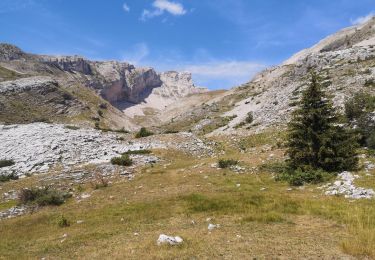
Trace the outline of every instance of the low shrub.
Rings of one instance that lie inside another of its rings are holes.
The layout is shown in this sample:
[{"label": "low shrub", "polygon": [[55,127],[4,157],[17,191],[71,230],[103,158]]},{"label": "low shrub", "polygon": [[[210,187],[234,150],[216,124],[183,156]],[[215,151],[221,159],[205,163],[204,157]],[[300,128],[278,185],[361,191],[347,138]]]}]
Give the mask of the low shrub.
[{"label": "low shrub", "polygon": [[97,111],[99,116],[102,117],[103,117],[103,113],[104,114],[102,110],[98,109],[100,110]]},{"label": "low shrub", "polygon": [[64,217],[64,215],[63,215],[59,216],[59,217],[57,221],[58,226],[62,228],[65,227],[69,227],[70,225],[70,223],[67,218]]},{"label": "low shrub", "polygon": [[248,112],[246,119],[245,118],[246,123],[251,124],[253,122],[254,118],[254,117],[252,112]]},{"label": "low shrub", "polygon": [[145,128],[146,127],[142,127],[138,133],[136,133],[135,138],[140,138],[149,136],[153,135],[153,133]]},{"label": "low shrub", "polygon": [[370,148],[375,150],[375,131],[373,131],[368,138],[367,137],[366,143],[369,149]]},{"label": "low shrub", "polygon": [[67,198],[71,197],[72,196],[68,193],[64,193],[55,189],[48,187],[45,187],[41,188],[22,189],[19,195],[19,203],[22,204],[35,204],[39,206],[55,205],[56,206],[63,204]]},{"label": "low shrub", "polygon": [[219,169],[220,168],[229,168],[231,166],[238,164],[238,161],[237,160],[229,159],[220,159],[218,162]]},{"label": "low shrub", "polygon": [[115,157],[111,159],[111,163],[114,165],[127,166],[131,166],[133,162],[131,158],[130,158],[128,154],[124,153],[126,154],[124,154],[120,157]]},{"label": "low shrub", "polygon": [[179,131],[175,130],[167,130],[163,133],[168,134],[172,134],[179,133]]},{"label": "low shrub", "polygon": [[276,181],[284,181],[288,182],[292,186],[301,186],[307,183],[315,184],[327,181],[335,175],[333,173],[329,173],[322,170],[306,169],[293,169],[289,167],[287,163],[283,162],[276,162],[274,163],[263,164],[260,169],[276,174]]},{"label": "low shrub", "polygon": [[65,128],[68,129],[72,130],[76,130],[80,129],[80,127],[71,125],[66,125]]},{"label": "low shrub", "polygon": [[8,160],[4,159],[2,160],[0,160],[0,168],[5,167],[11,166],[15,164],[16,163],[12,160]]},{"label": "low shrub", "polygon": [[122,154],[124,155],[128,155],[135,154],[135,155],[140,154],[149,154],[153,152],[150,150],[144,149],[140,149],[142,150],[130,150]]},{"label": "low shrub", "polygon": [[306,170],[299,169],[292,171],[284,172],[280,174],[276,177],[276,180],[282,181],[286,181],[292,186],[301,186],[307,183],[316,184],[323,182],[324,182],[330,179],[334,176],[332,173],[328,173],[322,170]]},{"label": "low shrub", "polygon": [[107,109],[108,107],[106,103],[101,103],[99,106],[100,109]]},{"label": "low shrub", "polygon": [[62,94],[63,99],[66,100],[73,100],[74,99],[72,95],[69,93],[66,92]]},{"label": "low shrub", "polygon": [[0,182],[6,182],[12,180],[17,180],[19,178],[13,171],[11,174],[5,175],[0,175]]},{"label": "low shrub", "polygon": [[95,174],[95,179],[91,184],[93,188],[94,189],[98,189],[108,187],[109,182],[108,179],[104,178],[104,176],[102,174],[98,173]]}]

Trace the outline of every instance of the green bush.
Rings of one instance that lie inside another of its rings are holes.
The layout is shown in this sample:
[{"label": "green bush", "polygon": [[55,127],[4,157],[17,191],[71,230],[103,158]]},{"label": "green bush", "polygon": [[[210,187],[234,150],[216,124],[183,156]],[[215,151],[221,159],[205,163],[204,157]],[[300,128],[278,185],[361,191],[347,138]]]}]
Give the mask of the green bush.
[{"label": "green bush", "polygon": [[220,159],[218,162],[219,169],[220,168],[229,168],[231,166],[238,164],[238,161],[237,160],[229,159]]},{"label": "green bush", "polygon": [[334,175],[335,174],[324,172],[326,171],[320,170],[315,170],[311,169],[307,170],[298,169],[296,170],[285,171],[281,173],[280,173],[276,176],[276,180],[279,181],[286,181],[292,186],[301,186],[307,183],[316,184],[327,181],[327,180],[331,179]]},{"label": "green bush", "polygon": [[106,103],[101,103],[99,106],[100,109],[107,109],[108,107]]},{"label": "green bush", "polygon": [[55,205],[56,206],[63,204],[67,198],[71,197],[71,195],[67,193],[64,193],[55,189],[48,187],[43,187],[45,188],[40,188],[22,189],[19,195],[19,203],[22,204],[35,204],[39,206]]},{"label": "green bush", "polygon": [[64,227],[68,227],[70,226],[70,222],[62,215],[60,216],[59,217],[57,221],[58,226],[62,228]]},{"label": "green bush", "polygon": [[175,130],[167,130],[163,133],[168,134],[172,134],[179,133],[179,131]]},{"label": "green bush", "polygon": [[251,123],[252,123],[254,119],[252,111],[251,113],[250,111],[247,115],[246,120],[245,118],[246,123],[250,124]]},{"label": "green bush", "polygon": [[154,134],[150,131],[149,131],[144,127],[143,126],[137,134],[136,132],[135,138],[140,138],[150,136]]},{"label": "green bush", "polygon": [[109,182],[108,179],[104,178],[103,174],[97,173],[95,174],[95,178],[93,182],[91,182],[91,184],[94,189],[98,189],[108,187]]},{"label": "green bush", "polygon": [[102,117],[103,117],[103,111],[99,109],[98,111],[97,111],[99,116]]},{"label": "green bush", "polygon": [[115,157],[111,159],[111,163],[114,165],[127,166],[131,166],[133,162],[131,158],[130,158],[128,154],[124,154],[120,157]]},{"label": "green bush", "polygon": [[71,125],[66,125],[65,128],[68,129],[72,130],[76,130],[80,129],[80,127]]},{"label": "green bush", "polygon": [[367,137],[366,143],[369,149],[370,148],[375,150],[375,131],[372,131],[372,132],[368,138]]},{"label": "green bush", "polygon": [[0,175],[0,182],[6,182],[12,180],[17,180],[19,178],[13,171],[11,174],[5,175]]},{"label": "green bush", "polygon": [[143,149],[139,150],[130,150],[124,153],[123,154],[123,155],[138,154],[149,154],[153,152],[151,151],[146,149]]},{"label": "green bush", "polygon": [[0,160],[0,168],[5,167],[11,166],[15,164],[16,163],[12,160],[8,160],[2,159],[4,160]]}]

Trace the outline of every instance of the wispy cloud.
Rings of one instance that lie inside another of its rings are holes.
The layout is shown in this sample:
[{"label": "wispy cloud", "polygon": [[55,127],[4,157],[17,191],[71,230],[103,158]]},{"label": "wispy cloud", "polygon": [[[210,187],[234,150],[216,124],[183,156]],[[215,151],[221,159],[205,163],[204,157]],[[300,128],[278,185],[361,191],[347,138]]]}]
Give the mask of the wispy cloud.
[{"label": "wispy cloud", "polygon": [[222,60],[224,61],[219,61],[204,63],[187,65],[180,67],[180,70],[191,72],[194,78],[198,84],[212,88],[226,88],[236,86],[243,83],[248,82],[255,74],[264,69],[266,65],[259,63],[251,61],[244,61],[234,60],[230,61]]},{"label": "wispy cloud", "polygon": [[144,59],[145,59],[149,56],[150,52],[148,45],[146,43],[142,42],[142,43],[135,44],[131,49],[121,54],[121,58],[122,60],[130,63],[135,65],[144,64]]},{"label": "wispy cloud", "polygon": [[127,3],[124,3],[123,6],[122,5],[124,11],[126,12],[130,12],[130,8]]},{"label": "wispy cloud", "polygon": [[143,21],[145,21],[152,18],[163,15],[166,12],[172,15],[177,16],[181,16],[186,14],[187,12],[184,7],[181,3],[175,2],[168,0],[155,0],[152,5],[153,5],[153,9],[149,10],[150,9],[144,9],[140,19]]},{"label": "wispy cloud", "polygon": [[0,3],[0,13],[7,13],[30,7],[30,6],[34,6],[36,3],[32,0],[1,0]]},{"label": "wispy cloud", "polygon": [[249,81],[254,75],[268,66],[267,64],[260,62],[249,60],[227,59],[215,59],[208,50],[201,48],[197,49],[193,55],[188,58],[179,49],[153,53],[146,43],[138,43],[121,55],[122,60],[138,66],[150,66],[161,72],[171,70],[191,72],[196,85],[208,87],[212,89],[227,88],[239,85]]},{"label": "wispy cloud", "polygon": [[351,23],[354,25],[360,24],[364,24],[365,23],[371,19],[375,16],[375,12],[373,11],[371,12],[367,15],[363,16],[353,19],[351,19]]}]

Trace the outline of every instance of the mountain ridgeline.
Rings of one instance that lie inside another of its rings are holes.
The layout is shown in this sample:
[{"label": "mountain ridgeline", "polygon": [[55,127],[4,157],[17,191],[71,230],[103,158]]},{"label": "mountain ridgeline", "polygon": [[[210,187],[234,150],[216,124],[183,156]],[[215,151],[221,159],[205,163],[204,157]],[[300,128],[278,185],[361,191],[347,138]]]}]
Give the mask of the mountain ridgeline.
[{"label": "mountain ridgeline", "polygon": [[[345,101],[356,93],[364,90],[373,95],[375,90],[375,17],[365,23],[344,29],[324,39],[314,46],[299,52],[280,65],[269,68],[259,73],[249,82],[228,91],[209,91],[195,86],[190,73],[172,71],[160,73],[151,68],[138,68],[126,62],[110,61],[91,61],[78,56],[58,56],[29,54],[12,45],[0,43],[0,90],[3,95],[0,99],[0,121],[6,123],[19,123],[31,121],[45,120],[74,123],[84,125],[99,125],[103,127],[138,129],[142,126],[151,127],[158,131],[191,131],[203,134],[241,134],[250,131],[260,131],[267,128],[283,125],[288,121],[298,102],[301,93],[307,86],[309,70],[315,70],[323,80],[323,84],[338,110],[343,110]],[[46,85],[53,86],[47,89]]]},{"label": "mountain ridgeline", "polygon": [[[194,85],[190,73],[169,71],[161,73],[156,72],[153,68],[138,68],[131,64],[125,62],[111,61],[91,61],[79,56],[56,56],[28,54],[17,47],[9,44],[0,44],[0,74],[1,92],[9,98],[22,96],[22,106],[36,107],[40,104],[47,104],[51,111],[60,112],[70,119],[86,113],[91,116],[81,118],[95,118],[96,111],[100,106],[105,107],[111,106],[111,110],[117,110],[113,115],[109,115],[114,122],[105,122],[110,125],[117,125],[127,128],[138,127],[121,111],[143,102],[148,98],[156,96],[162,101],[171,102],[188,95],[206,92],[205,88],[199,88]],[[14,103],[1,100],[1,106],[6,113],[0,114],[0,120],[9,123],[23,123],[17,119],[17,114],[21,113],[26,114],[29,110],[18,111]],[[52,82],[55,88],[49,92],[59,92],[64,101],[48,98],[43,89]],[[42,115],[47,116],[49,120],[54,120],[53,113]],[[29,117],[35,120],[40,119],[30,113]],[[77,100],[72,108],[72,102],[64,102],[67,100]],[[12,116],[8,113],[15,115],[16,120],[11,120]],[[65,113],[61,109],[65,107]]]}]

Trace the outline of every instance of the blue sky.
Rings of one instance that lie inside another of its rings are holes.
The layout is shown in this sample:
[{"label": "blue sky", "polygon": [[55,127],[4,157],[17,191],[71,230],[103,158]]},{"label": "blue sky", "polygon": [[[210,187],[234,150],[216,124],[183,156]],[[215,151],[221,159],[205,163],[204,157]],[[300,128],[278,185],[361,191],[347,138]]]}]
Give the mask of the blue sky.
[{"label": "blue sky", "polygon": [[212,89],[228,88],[247,81],[258,71],[268,66],[280,63],[296,52],[312,45],[324,37],[340,29],[362,21],[368,16],[375,13],[375,0],[123,0],[0,0],[0,42],[13,43],[28,52],[43,54],[78,54],[94,60],[112,60],[129,61],[139,66],[153,66],[159,71],[170,70],[190,70],[197,85],[206,86]]}]

